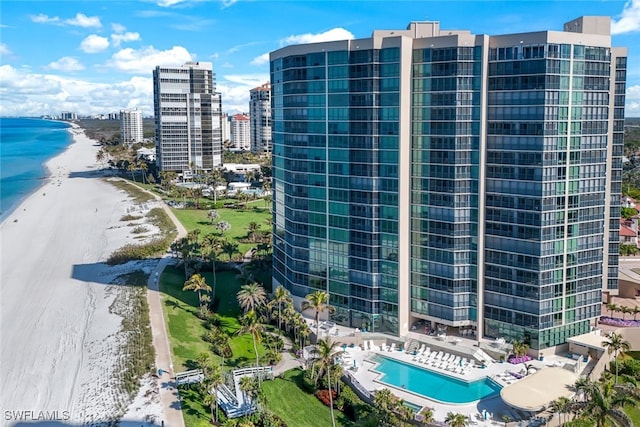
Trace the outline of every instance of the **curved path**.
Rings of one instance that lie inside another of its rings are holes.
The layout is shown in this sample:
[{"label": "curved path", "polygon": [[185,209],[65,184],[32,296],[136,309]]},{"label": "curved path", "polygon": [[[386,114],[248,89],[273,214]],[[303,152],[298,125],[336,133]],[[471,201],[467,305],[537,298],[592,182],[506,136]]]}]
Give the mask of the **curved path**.
[{"label": "curved path", "polygon": [[[165,255],[150,274],[148,282],[147,298],[149,309],[150,324],[152,331],[152,340],[155,351],[155,362],[159,377],[159,391],[162,410],[162,426],[173,427],[185,427],[181,406],[179,393],[173,377],[174,373],[172,364],[170,347],[163,315],[161,295],[159,288],[159,279],[165,267],[174,261]],[[174,224],[178,233],[176,240],[187,236],[187,231],[167,205],[163,202],[161,197],[143,188],[136,186],[154,197],[157,201],[161,201],[163,208]],[[128,181],[132,185],[136,185]]]}]

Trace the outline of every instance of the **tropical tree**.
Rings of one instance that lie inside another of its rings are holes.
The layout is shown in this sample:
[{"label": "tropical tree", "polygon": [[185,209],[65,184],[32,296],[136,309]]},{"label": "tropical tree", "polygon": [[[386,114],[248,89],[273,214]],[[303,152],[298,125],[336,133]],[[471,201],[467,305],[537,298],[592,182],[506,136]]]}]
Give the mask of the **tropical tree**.
[{"label": "tropical tree", "polygon": [[314,365],[318,364],[318,373],[316,379],[316,383],[321,374],[325,373],[327,377],[327,383],[329,391],[330,408],[333,427],[335,427],[335,419],[333,407],[333,399],[331,385],[331,367],[333,364],[334,358],[343,351],[339,349],[340,343],[331,341],[329,337],[325,339],[318,341],[314,354]]},{"label": "tropical tree", "polygon": [[266,291],[262,286],[255,282],[243,285],[237,295],[238,303],[245,313],[256,310],[266,304]]},{"label": "tropical tree", "polygon": [[205,253],[207,258],[211,259],[213,277],[212,292],[212,299],[215,299],[215,295],[217,282],[216,273],[216,261],[217,255],[221,249],[221,243],[219,237],[211,233],[204,236],[203,241],[203,250]]},{"label": "tropical tree", "polygon": [[253,221],[248,224],[247,228],[248,232],[247,231],[248,238],[253,242],[257,241],[256,240],[256,235],[259,228],[260,227],[258,223],[254,221]]},{"label": "tropical tree", "polygon": [[219,221],[215,226],[217,230],[219,230],[222,236],[223,235],[224,237],[224,233],[231,229],[231,225],[226,221]]},{"label": "tropical tree", "polygon": [[635,404],[634,396],[638,398],[638,391],[626,385],[616,386],[611,380],[606,382],[594,383],[590,386],[588,391],[589,399],[585,409],[585,414],[596,421],[596,427],[604,427],[607,420],[611,418],[624,423],[623,425],[632,426],[633,422],[621,408],[627,404]]},{"label": "tropical tree", "polygon": [[559,420],[563,425],[565,421],[563,418],[569,412],[572,406],[572,401],[568,398],[563,396],[551,402],[551,407],[553,411],[559,413]]},{"label": "tropical tree", "polygon": [[616,372],[615,373],[615,384],[617,384],[618,376],[618,358],[619,352],[623,353],[630,350],[630,343],[623,338],[621,334],[619,334],[612,332],[607,336],[607,340],[603,341],[602,344],[606,349],[607,347],[608,354],[615,353],[615,360],[614,358]]},{"label": "tropical tree", "polygon": [[525,356],[529,348],[529,345],[523,342],[515,340],[512,344],[512,350],[513,354],[517,357],[520,357]]},{"label": "tropical tree", "polygon": [[220,218],[220,215],[218,211],[216,210],[209,210],[207,214],[207,216],[211,223],[212,224],[218,219]]},{"label": "tropical tree", "polygon": [[238,243],[234,241],[227,239],[223,239],[220,244],[220,248],[222,253],[226,254],[229,258],[229,262],[231,262],[234,254],[238,253]]},{"label": "tropical tree", "polygon": [[246,333],[250,333],[252,337],[255,355],[256,357],[256,367],[260,366],[259,365],[259,357],[257,345],[261,342],[263,334],[265,330],[264,325],[261,324],[255,311],[249,310],[239,319],[241,327],[237,333],[240,335]]},{"label": "tropical tree", "polygon": [[329,305],[329,294],[324,291],[319,290],[307,295],[302,302],[301,307],[302,311],[306,310],[311,309],[315,310],[316,334],[316,343],[318,342],[319,336],[319,317],[321,312],[327,311],[331,313],[335,311],[335,307]]},{"label": "tropical tree", "polygon": [[[205,399],[204,404],[210,407],[212,417],[212,421],[217,422],[218,418],[217,391],[220,386],[224,383],[222,375],[222,371],[220,365],[209,362],[200,366],[203,371],[204,377],[202,384],[205,394]],[[213,410],[215,406],[215,417]]]},{"label": "tropical tree", "polygon": [[240,378],[239,385],[240,390],[253,402],[259,395],[260,387],[254,376],[248,375]]},{"label": "tropical tree", "polygon": [[469,417],[464,414],[449,412],[445,419],[445,423],[452,427],[465,427],[469,425]]},{"label": "tropical tree", "polygon": [[378,426],[393,427],[410,425],[407,421],[411,420],[413,413],[409,408],[404,405],[402,400],[393,395],[388,388],[384,388],[375,392],[373,397],[374,411],[378,419]]},{"label": "tropical tree", "polygon": [[618,306],[614,303],[611,302],[606,305],[606,307],[610,312],[610,316],[613,317],[613,313],[618,311]]},{"label": "tropical tree", "polygon": [[275,291],[272,299],[271,303],[277,307],[278,311],[278,327],[281,332],[281,322],[282,316],[281,312],[282,308],[282,305],[288,303],[286,302],[291,302],[291,297],[288,291],[282,286],[278,286]]},{"label": "tropical tree", "polygon": [[203,305],[203,301],[201,293],[202,291],[211,292],[211,288],[206,282],[205,278],[198,274],[193,274],[191,278],[184,283],[183,290],[192,290],[198,293],[199,302],[201,307]]},{"label": "tropical tree", "polygon": [[633,309],[632,313],[634,317],[633,318],[634,321],[636,321],[637,315],[640,314],[640,307],[636,306]]}]

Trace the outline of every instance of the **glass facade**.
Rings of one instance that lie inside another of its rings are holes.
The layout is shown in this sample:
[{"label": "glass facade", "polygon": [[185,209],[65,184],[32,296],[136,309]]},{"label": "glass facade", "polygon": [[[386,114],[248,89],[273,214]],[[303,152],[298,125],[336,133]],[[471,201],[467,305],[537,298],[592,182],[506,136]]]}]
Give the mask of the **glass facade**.
[{"label": "glass facade", "polygon": [[539,349],[563,343],[566,337],[589,331],[590,319],[599,316],[602,301],[605,204],[608,192],[606,187],[610,58],[606,48],[566,44],[523,45],[492,48],[489,57],[488,125],[486,170],[485,275],[485,336],[527,340],[532,348]]},{"label": "glass facade", "polygon": [[331,319],[337,323],[365,330],[398,334],[398,151],[399,49],[390,49],[320,52],[284,57],[271,63],[271,78],[273,94],[274,238],[274,279],[296,295],[302,297],[316,289],[330,292],[330,303],[337,308]]},{"label": "glass facade", "polygon": [[411,235],[411,311],[418,314],[430,316],[457,324],[469,324],[477,318],[478,186],[480,131],[479,122],[480,116],[482,51],[480,47],[450,47],[413,50],[412,86]]},{"label": "glass facade", "polygon": [[584,27],[603,43],[585,47],[579,33],[557,32],[478,37],[464,33],[442,38],[434,23],[412,23],[407,31],[375,32],[371,39],[287,47],[272,53],[274,202],[274,280],[300,298],[317,289],[328,291],[337,310],[332,319],[343,325],[402,335],[418,318],[453,327],[477,325],[481,337],[525,340],[535,351],[565,343],[567,338],[587,332],[600,313],[603,289],[617,290],[618,252],[626,58],[609,46],[611,35],[603,34],[600,17],[584,17]]}]

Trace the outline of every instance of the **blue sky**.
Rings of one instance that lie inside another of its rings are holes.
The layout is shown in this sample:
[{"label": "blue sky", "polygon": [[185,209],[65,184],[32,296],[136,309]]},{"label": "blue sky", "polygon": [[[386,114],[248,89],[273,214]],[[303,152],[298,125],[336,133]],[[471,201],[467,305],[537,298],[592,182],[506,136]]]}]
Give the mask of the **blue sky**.
[{"label": "blue sky", "polygon": [[112,113],[124,108],[140,108],[145,115],[153,115],[152,70],[157,65],[180,65],[189,60],[212,62],[223,101],[223,110],[232,114],[248,110],[248,90],[269,80],[268,52],[289,44],[340,39],[369,37],[374,29],[404,29],[410,21],[430,20],[440,21],[442,29],[465,29],[477,34],[498,34],[562,29],[563,23],[582,15],[610,15],[613,20],[613,45],[629,47],[629,69],[627,81],[627,117],[640,117],[640,0],[560,1],[368,1],[364,0],[340,1],[301,0],[295,1],[245,0],[49,1],[1,0],[0,5],[0,116],[33,116],[71,111],[83,114]]}]

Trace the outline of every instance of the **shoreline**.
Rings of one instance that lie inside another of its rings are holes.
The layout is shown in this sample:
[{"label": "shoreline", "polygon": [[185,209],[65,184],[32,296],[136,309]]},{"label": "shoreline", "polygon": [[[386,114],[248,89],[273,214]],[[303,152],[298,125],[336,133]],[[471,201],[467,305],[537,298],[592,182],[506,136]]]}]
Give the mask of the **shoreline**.
[{"label": "shoreline", "polygon": [[25,201],[37,193],[51,181],[53,173],[47,164],[56,158],[64,154],[72,145],[76,143],[74,129],[82,129],[78,124],[59,120],[25,117],[21,119],[38,120],[42,120],[66,124],[69,126],[64,129],[70,139],[69,142],[64,149],[42,162],[41,165],[43,169],[44,175],[37,180],[41,183],[35,186],[32,191],[19,197],[6,209],[0,212],[0,224],[4,223],[12,213],[18,210]]},{"label": "shoreline", "polygon": [[[97,142],[86,137],[78,124],[71,124],[72,141],[63,152],[44,163],[51,176],[0,222],[0,258],[2,265],[0,272],[0,332],[3,344],[0,357],[0,382],[5,390],[0,397],[0,405],[5,411],[20,410],[47,411],[67,414],[68,418],[49,421],[67,421],[84,425],[103,425],[126,413],[134,398],[122,392],[116,378],[123,360],[118,351],[128,337],[122,330],[122,317],[112,312],[112,306],[125,289],[115,281],[124,274],[144,269],[145,260],[112,267],[103,263],[113,251],[134,240],[129,226],[120,220],[125,214],[146,209],[135,204],[127,194],[101,179],[103,175],[96,160]],[[143,425],[150,425],[161,416],[160,409],[151,405],[150,413],[136,414],[135,421]],[[4,425],[11,426],[24,420],[5,419]],[[147,260],[146,265],[153,266],[158,260]],[[147,381],[142,387],[155,387]]]}]

